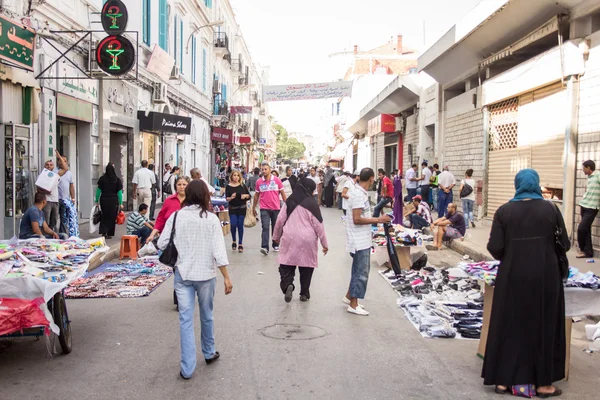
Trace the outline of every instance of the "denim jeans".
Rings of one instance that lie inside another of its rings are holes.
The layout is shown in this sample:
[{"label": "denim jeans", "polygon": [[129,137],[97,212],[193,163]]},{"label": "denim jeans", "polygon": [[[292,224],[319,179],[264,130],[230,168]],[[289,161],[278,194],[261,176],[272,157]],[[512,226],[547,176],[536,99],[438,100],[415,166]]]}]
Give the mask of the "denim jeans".
[{"label": "denim jeans", "polygon": [[350,254],[353,259],[352,266],[352,270],[349,291],[351,298],[364,299],[366,292],[370,268],[370,260],[371,248],[368,249],[360,250]]},{"label": "denim jeans", "polygon": [[230,219],[232,239],[235,244],[236,238],[239,232],[239,245],[243,245],[244,225],[245,215],[239,215],[231,214]]},{"label": "denim jeans", "polygon": [[474,200],[465,199],[461,199],[462,203],[463,212],[465,223],[465,225],[468,229],[469,223],[469,221],[474,222],[473,207],[474,209]]},{"label": "denim jeans", "polygon": [[379,217],[383,208],[388,204],[392,202],[392,198],[390,197],[382,197],[378,204],[376,205],[374,209],[373,216],[375,218]]},{"label": "denim jeans", "polygon": [[417,194],[417,189],[415,188],[413,189],[407,188],[408,197],[408,201],[411,202],[414,196],[415,197]]},{"label": "denim jeans", "polygon": [[[41,239],[45,238],[48,239],[53,239],[53,236],[49,234],[45,233],[41,234],[43,235],[38,235],[34,234],[28,235],[19,236],[19,239],[31,239],[35,238],[36,239],[40,238]],[[62,240],[66,240],[69,238],[67,234],[63,233],[58,233],[59,239]]]},{"label": "denim jeans", "polygon": [[137,235],[141,240],[142,246],[146,243],[146,241],[152,232],[153,231],[146,226],[144,226],[141,228],[133,232],[133,235]]},{"label": "denim jeans", "polygon": [[[438,203],[438,198],[439,188],[437,187],[431,187],[430,190],[432,194],[432,204],[436,207],[437,207]],[[432,210],[436,209],[433,207],[432,206]]]},{"label": "denim jeans", "polygon": [[431,224],[427,222],[424,218],[419,215],[415,213],[409,215],[409,219],[411,223],[412,227],[412,229],[419,229],[427,227],[429,227]]},{"label": "denim jeans", "polygon": [[196,355],[196,348],[194,328],[194,304],[196,300],[196,293],[199,306],[199,310],[201,329],[201,342],[202,352],[205,359],[213,358],[215,351],[214,331],[213,318],[213,301],[215,293],[216,278],[206,281],[189,281],[183,280],[178,270],[175,270],[174,284],[178,302],[179,310],[180,334],[181,356],[181,372],[185,378],[191,377],[196,367],[197,362]]},{"label": "denim jeans", "polygon": [[[270,210],[260,209],[260,216],[262,228],[262,233],[261,248],[269,250],[269,227],[271,230],[271,234],[274,229],[280,210]],[[273,247],[276,245],[272,242]]]},{"label": "denim jeans", "polygon": [[338,192],[337,194],[338,198],[338,209],[341,210],[342,210],[343,199],[341,195],[342,194]]}]

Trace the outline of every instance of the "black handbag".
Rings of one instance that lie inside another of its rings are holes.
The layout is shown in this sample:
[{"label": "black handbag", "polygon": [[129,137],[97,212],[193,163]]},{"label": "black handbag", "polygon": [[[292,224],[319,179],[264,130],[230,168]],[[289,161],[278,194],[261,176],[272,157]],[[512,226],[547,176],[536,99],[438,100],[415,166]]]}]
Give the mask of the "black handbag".
[{"label": "black handbag", "polygon": [[465,183],[464,182],[463,187],[460,193],[460,198],[464,198],[468,196],[472,193],[473,193],[473,189],[469,184]]},{"label": "black handbag", "polygon": [[554,235],[555,237],[555,250],[557,257],[559,267],[560,275],[563,280],[564,281],[568,279],[569,271],[569,263],[567,255],[568,250],[565,245],[561,242],[561,237],[563,233],[562,229],[559,222],[562,217],[557,207],[553,204],[549,203],[555,215],[557,220],[556,222]]},{"label": "black handbag", "polygon": [[158,259],[161,263],[174,268],[176,267],[178,256],[178,251],[174,243],[174,238],[176,230],[176,225],[177,213],[176,211],[174,218],[172,228],[170,235],[169,241],[166,247]]},{"label": "black handbag", "polygon": [[96,207],[96,208],[93,214],[93,224],[95,225],[99,224],[102,218],[102,213],[100,207]]}]

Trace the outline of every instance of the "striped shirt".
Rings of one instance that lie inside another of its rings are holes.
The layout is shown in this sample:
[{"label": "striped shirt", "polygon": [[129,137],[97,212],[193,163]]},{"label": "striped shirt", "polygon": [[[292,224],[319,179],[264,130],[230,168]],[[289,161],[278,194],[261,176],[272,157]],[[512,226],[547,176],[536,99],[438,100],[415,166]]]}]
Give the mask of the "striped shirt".
[{"label": "striped shirt", "polygon": [[346,221],[346,237],[347,241],[346,245],[347,249],[350,253],[355,253],[360,250],[370,249],[372,246],[372,230],[370,224],[364,225],[355,225],[353,219],[353,215],[352,211],[355,209],[361,209],[361,216],[364,218],[371,218],[371,208],[367,192],[358,184],[357,184],[352,192],[348,201],[348,207]]},{"label": "striped shirt", "polygon": [[588,178],[587,183],[587,189],[582,200],[580,201],[579,205],[582,207],[596,210],[600,209],[600,174],[598,171],[594,171]]},{"label": "striped shirt", "polygon": [[133,212],[127,219],[126,230],[128,235],[132,235],[136,231],[142,228],[147,221],[146,217],[142,215],[138,212]]}]

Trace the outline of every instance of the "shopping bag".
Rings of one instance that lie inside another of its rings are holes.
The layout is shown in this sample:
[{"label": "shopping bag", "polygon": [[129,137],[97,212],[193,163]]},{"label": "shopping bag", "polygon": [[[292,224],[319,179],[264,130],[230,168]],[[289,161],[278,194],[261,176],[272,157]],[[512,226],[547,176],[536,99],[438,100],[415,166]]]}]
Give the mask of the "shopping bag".
[{"label": "shopping bag", "polygon": [[125,220],[125,213],[122,211],[120,211],[117,216],[116,219],[116,224],[120,225],[124,224]]},{"label": "shopping bag", "polygon": [[89,229],[89,233],[92,234],[98,231],[101,217],[101,212],[99,206],[95,205],[92,209],[90,214]]},{"label": "shopping bag", "polygon": [[39,190],[45,194],[50,194],[57,189],[59,181],[59,175],[51,170],[44,169],[38,177],[36,181],[36,186]]},{"label": "shopping bag", "polygon": [[244,221],[244,227],[249,228],[256,226],[257,222],[256,218],[253,211],[254,211],[252,206],[248,206],[247,208],[246,215]]},{"label": "shopping bag", "polygon": [[157,249],[156,248],[152,242],[150,242],[146,244],[138,251],[138,256],[141,258],[148,256],[157,255],[158,253]]}]

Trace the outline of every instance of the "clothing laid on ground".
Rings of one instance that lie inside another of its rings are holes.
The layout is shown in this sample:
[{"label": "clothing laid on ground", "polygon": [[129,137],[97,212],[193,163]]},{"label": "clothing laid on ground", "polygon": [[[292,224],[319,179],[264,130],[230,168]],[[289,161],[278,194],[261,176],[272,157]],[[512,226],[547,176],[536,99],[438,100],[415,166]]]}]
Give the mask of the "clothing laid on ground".
[{"label": "clothing laid on ground", "polygon": [[485,385],[499,385],[534,384],[539,387],[549,385],[564,378],[566,349],[564,290],[555,248],[555,230],[557,225],[563,230],[559,241],[569,249],[569,241],[563,219],[554,217],[546,200],[508,202],[496,211],[487,248],[491,255],[501,262],[497,275],[482,375]]},{"label": "clothing laid on ground", "polygon": [[[323,223],[318,220],[312,213],[301,205],[297,206],[289,216],[287,205],[285,203],[278,217],[273,234],[273,240],[279,242],[280,250],[278,260],[279,264],[316,268],[318,265],[318,243],[320,240],[322,248],[328,248],[328,244]],[[309,199],[314,202],[314,199]]]},{"label": "clothing laid on ground", "polygon": [[119,211],[119,207],[122,202],[122,193],[123,187],[121,179],[117,177],[110,178],[105,173],[98,181],[98,185],[96,193],[96,200],[99,202],[102,214],[99,229],[99,234],[107,236],[114,236],[115,232],[116,218]]},{"label": "clothing laid on ground", "polygon": [[271,174],[269,181],[265,180],[265,178],[260,178],[257,182],[255,188],[256,192],[260,193],[260,210],[280,210],[280,193],[283,188],[283,185],[279,178],[278,178]]},{"label": "clothing laid on ground", "polygon": [[44,212],[34,205],[34,206],[29,207],[23,215],[20,224],[19,239],[27,239],[37,234],[35,234],[32,228],[32,222],[36,222],[39,224],[39,228],[42,233],[44,232],[43,228],[44,220],[45,222]]}]

